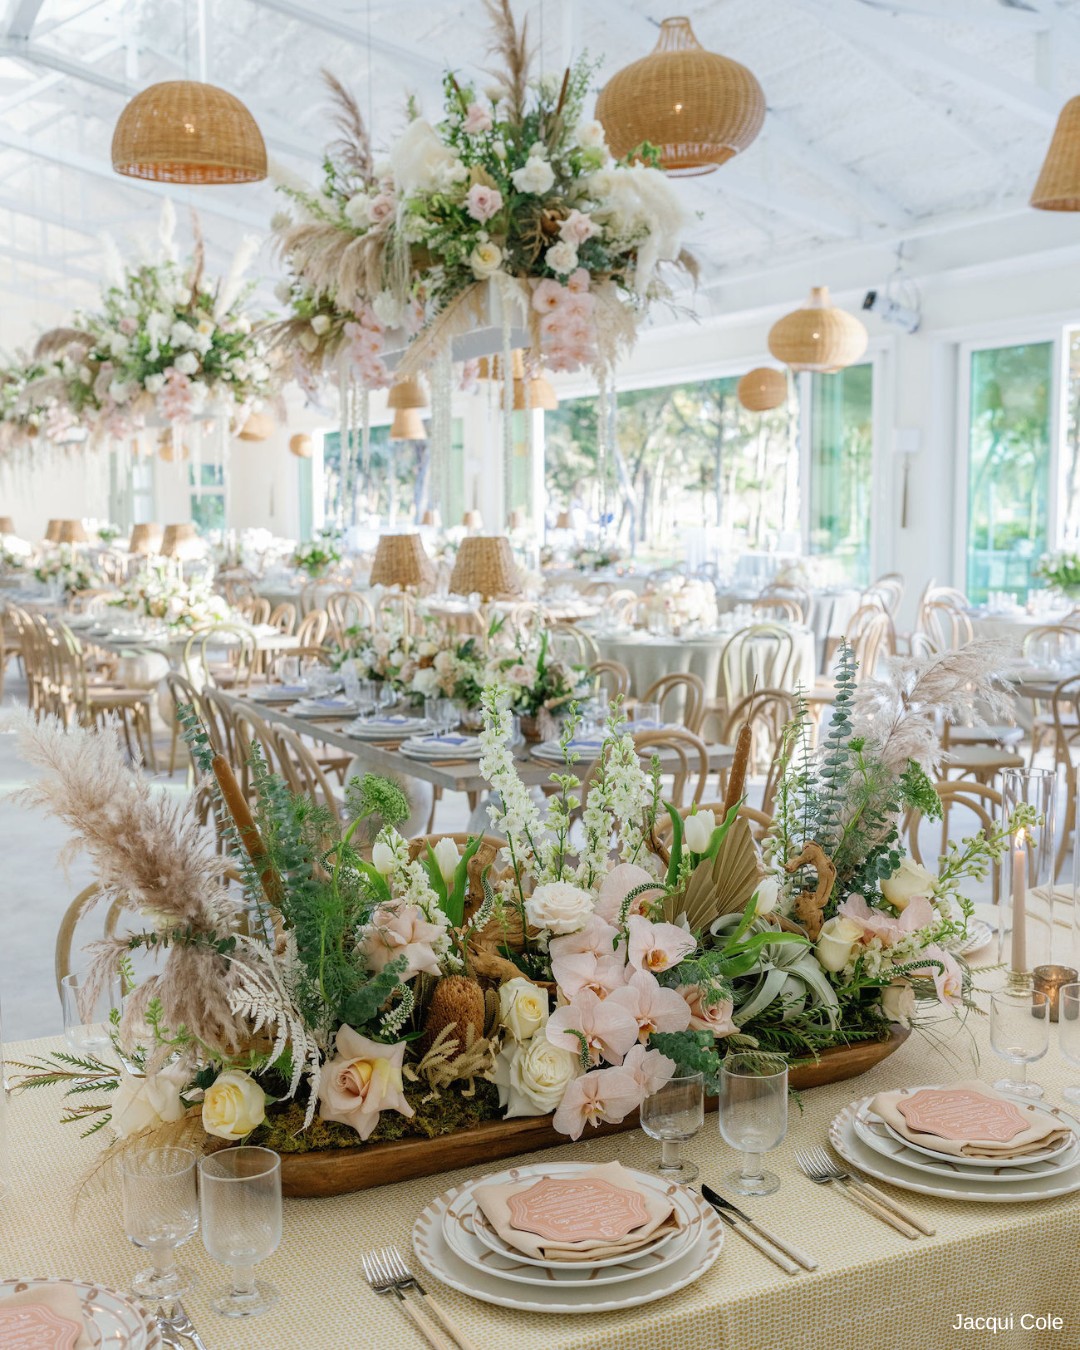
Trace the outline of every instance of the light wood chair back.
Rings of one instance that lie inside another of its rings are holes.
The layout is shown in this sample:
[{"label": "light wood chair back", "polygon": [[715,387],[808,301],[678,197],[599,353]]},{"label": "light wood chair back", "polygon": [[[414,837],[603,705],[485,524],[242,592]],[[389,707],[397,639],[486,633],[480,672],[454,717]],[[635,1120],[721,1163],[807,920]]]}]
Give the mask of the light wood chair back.
[{"label": "light wood chair back", "polygon": [[276,724],[264,724],[269,738],[273,744],[280,770],[294,792],[309,796],[318,805],[326,807],[340,818],[343,808],[342,799],[335,793],[327,777],[311,749],[300,736],[289,728]]},{"label": "light wood chair back", "polygon": [[327,598],[325,608],[329,623],[329,633],[331,638],[340,648],[345,646],[347,630],[374,630],[376,626],[376,611],[366,596],[354,591],[337,591]]},{"label": "light wood chair back", "polygon": [[325,583],[318,580],[308,580],[302,587],[300,595],[300,615],[304,616],[313,609],[318,608],[320,604],[320,594],[325,588]]},{"label": "light wood chair back", "polygon": [[[943,810],[938,858],[945,854],[950,838],[950,814],[955,809],[963,809],[976,817],[977,825],[976,832],[986,836],[996,828],[1002,805],[1002,794],[990,785],[972,780],[940,780],[933,785],[942,802]],[[916,810],[908,810],[901,824],[901,837],[914,861],[924,866],[924,855],[920,840],[920,829],[924,820],[923,814]],[[992,903],[1000,903],[1000,867],[991,866]],[[963,837],[969,837],[973,832],[966,820],[962,828]],[[935,859],[928,865],[934,870]]]},{"label": "light wood chair back", "polygon": [[[794,699],[783,690],[766,689],[747,696],[737,704],[728,716],[722,732],[723,744],[734,745],[743,725],[749,721],[751,732],[750,772],[755,776],[763,772],[765,776],[761,799],[761,810],[771,814],[781,774],[784,730],[794,717]],[[721,770],[720,781],[726,792],[728,770]]]},{"label": "light wood chair back", "polygon": [[880,658],[888,648],[891,622],[888,612],[877,602],[858,606],[845,627],[845,639],[853,651],[858,667],[858,679],[874,679]]},{"label": "light wood chair back", "polygon": [[284,635],[292,635],[295,631],[298,615],[297,603],[290,601],[285,601],[279,603],[271,612],[268,619],[268,623]]},{"label": "light wood chair back", "polygon": [[773,623],[755,623],[736,630],[727,640],[721,652],[719,668],[719,697],[724,712],[736,706],[743,697],[757,687],[775,689],[787,689],[793,672],[795,649],[792,629]]},{"label": "light wood chair back", "polygon": [[927,633],[940,651],[956,649],[973,640],[973,627],[969,615],[949,598],[931,598],[924,604],[922,630]]},{"label": "light wood chair back", "polygon": [[399,632],[408,638],[418,632],[420,627],[416,613],[416,602],[409,594],[399,591],[388,591],[379,597],[375,610],[376,614],[376,627],[387,632]]},{"label": "light wood chair back", "polygon": [[295,635],[300,646],[320,646],[326,637],[330,621],[326,611],[317,608],[307,610],[296,628]]},{"label": "light wood chair back", "polygon": [[617,697],[627,698],[630,694],[631,680],[630,672],[625,665],[618,661],[602,659],[592,664],[588,673],[595,679],[597,691],[604,695],[609,703]]},{"label": "light wood chair back", "polygon": [[198,690],[209,686],[240,691],[248,688],[256,665],[257,641],[252,629],[238,624],[221,623],[192,632],[184,645],[181,662],[181,672]]},{"label": "light wood chair back", "polygon": [[[751,832],[756,842],[760,843],[775,823],[773,816],[761,810],[742,804],[737,811],[737,818],[747,820],[750,825]],[[678,813],[683,820],[695,809],[699,811],[712,810],[719,824],[724,819],[723,800],[703,802],[679,808]],[[655,830],[657,838],[666,845],[670,843],[674,828],[670,817],[666,811],[657,820]]]},{"label": "light wood chair back", "polygon": [[752,603],[752,610],[755,616],[765,621],[778,619],[784,621],[799,624],[805,623],[805,614],[799,602],[793,598],[775,594],[761,595]]},{"label": "light wood chair back", "polygon": [[662,773],[673,777],[672,793],[666,799],[676,806],[698,803],[703,799],[709,774],[709,760],[707,747],[701,738],[688,729],[670,727],[659,730],[635,733],[633,737],[636,751],[647,767],[655,754],[659,755]]},{"label": "light wood chair back", "polygon": [[905,586],[902,574],[893,572],[884,574],[876,579],[862,594],[860,603],[879,603],[894,619],[904,594]]},{"label": "light wood chair back", "polygon": [[1066,622],[1037,626],[1025,634],[1021,644],[1021,652],[1024,659],[1034,664],[1045,663],[1060,663],[1072,660],[1074,664],[1080,648],[1080,627]]},{"label": "light wood chair back", "polygon": [[549,653],[553,658],[575,665],[590,666],[600,660],[600,651],[593,636],[575,624],[557,621],[546,628],[549,635]]},{"label": "light wood chair back", "polygon": [[704,682],[699,676],[691,672],[674,672],[660,677],[645,692],[639,701],[645,703],[655,703],[660,706],[661,720],[670,720],[679,722],[695,735],[700,733],[705,710],[706,694]]},{"label": "light wood chair back", "polygon": [[251,595],[239,600],[235,607],[237,614],[253,627],[268,623],[271,617],[272,609],[270,601],[262,597]]}]

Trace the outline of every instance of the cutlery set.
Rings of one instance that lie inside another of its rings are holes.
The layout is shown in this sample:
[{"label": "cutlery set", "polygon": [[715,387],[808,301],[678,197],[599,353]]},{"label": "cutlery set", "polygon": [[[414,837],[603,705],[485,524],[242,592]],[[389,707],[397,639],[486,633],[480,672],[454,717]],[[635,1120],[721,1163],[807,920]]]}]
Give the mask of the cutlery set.
[{"label": "cutlery set", "polygon": [[189,1345],[196,1350],[209,1350],[180,1300],[178,1298],[171,1306],[171,1311],[167,1313],[163,1305],[158,1307],[156,1315],[157,1326],[163,1343],[167,1350],[184,1350],[185,1345]]},{"label": "cutlery set", "polygon": [[[429,1296],[409,1268],[397,1247],[388,1247],[362,1255],[362,1265],[365,1277],[376,1294],[395,1294],[402,1309],[429,1343],[436,1350],[478,1350],[476,1343],[460,1330],[452,1318],[435,1299]],[[404,1297],[407,1289],[415,1290],[421,1297],[421,1306]],[[449,1343],[434,1322],[426,1314],[430,1311],[452,1339]]]}]

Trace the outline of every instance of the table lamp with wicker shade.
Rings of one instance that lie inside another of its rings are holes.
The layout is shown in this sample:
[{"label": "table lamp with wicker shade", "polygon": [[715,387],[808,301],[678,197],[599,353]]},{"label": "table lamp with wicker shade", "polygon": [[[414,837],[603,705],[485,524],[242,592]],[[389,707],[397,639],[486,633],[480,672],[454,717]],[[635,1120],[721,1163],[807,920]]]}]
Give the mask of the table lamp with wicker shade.
[{"label": "table lamp with wicker shade", "polygon": [[385,534],[379,538],[368,584],[417,590],[430,586],[434,579],[434,567],[424,548],[420,537],[417,533]]},{"label": "table lamp with wicker shade", "polygon": [[1030,206],[1042,210],[1072,212],[1080,211],[1080,95],[1070,99],[1060,112],[1057,123],[1030,200]]},{"label": "table lamp with wicker shade", "polygon": [[73,519],[59,520],[59,532],[56,542],[60,544],[72,545],[87,542],[87,535],[81,520]]},{"label": "table lamp with wicker shade", "polygon": [[161,547],[161,551],[165,556],[183,560],[199,556],[203,549],[194,524],[190,522],[165,525]]},{"label": "table lamp with wicker shade", "polygon": [[475,509],[471,509],[464,512],[462,519],[462,526],[468,530],[477,531],[483,528],[483,521],[481,512]]},{"label": "table lamp with wicker shade", "polygon": [[788,392],[787,377],[784,372],[768,367],[757,367],[747,372],[739,381],[736,390],[737,400],[744,409],[753,412],[763,412],[772,410],[780,406],[786,401]]},{"label": "table lamp with wicker shade", "polygon": [[818,373],[834,373],[857,362],[865,352],[868,340],[867,330],[860,320],[843,310],[831,305],[828,287],[813,287],[805,306],[787,315],[774,324],[768,335],[768,346],[772,355],[795,371],[808,371]]},{"label": "table lamp with wicker shade", "polygon": [[132,554],[150,555],[160,552],[163,541],[163,530],[160,524],[151,522],[133,525],[127,551]]},{"label": "table lamp with wicker shade", "polygon": [[8,516],[0,516],[0,536],[7,535],[15,535],[15,530],[12,517]]},{"label": "table lamp with wicker shade", "polygon": [[60,539],[61,520],[57,519],[50,519],[47,523],[44,539],[45,543],[58,544]]},{"label": "table lamp with wicker shade", "polygon": [[520,593],[520,580],[509,540],[506,536],[469,536],[462,540],[447,588],[453,593],[466,595],[478,593],[485,602],[500,596],[511,596]]},{"label": "table lamp with wicker shade", "polygon": [[544,375],[526,380],[516,378],[513,383],[513,411],[555,410],[559,407],[557,393],[550,381]]},{"label": "table lamp with wicker shade", "polygon": [[198,81],[178,80],[154,84],[133,97],[121,113],[114,130],[111,151],[112,165],[117,174],[159,182],[202,184],[249,183],[267,178],[266,145],[254,118],[242,102],[223,89]]}]

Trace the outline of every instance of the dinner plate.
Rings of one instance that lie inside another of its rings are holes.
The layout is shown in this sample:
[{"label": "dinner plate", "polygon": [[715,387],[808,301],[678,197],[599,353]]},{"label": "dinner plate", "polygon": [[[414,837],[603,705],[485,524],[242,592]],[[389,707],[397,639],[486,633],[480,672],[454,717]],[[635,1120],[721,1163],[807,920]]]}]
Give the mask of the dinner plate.
[{"label": "dinner plate", "polygon": [[[589,756],[597,757],[603,748],[604,739],[598,737],[571,741],[569,747],[570,751],[584,757]],[[535,757],[541,759],[563,761],[563,749],[559,740],[548,740],[534,746],[532,752]]]},{"label": "dinner plate", "polygon": [[[966,1157],[963,1161],[964,1168],[987,1169],[1014,1168],[1028,1163],[1048,1160],[1056,1157],[1074,1144],[1080,1124],[1060,1109],[1044,1106],[1041,1102],[1035,1103],[1012,1099],[1018,1108],[1034,1109],[1054,1116],[1073,1132],[1073,1138],[1041,1152],[1025,1155],[1022,1161],[1003,1158],[988,1158]],[[883,1120],[883,1127],[896,1141],[917,1153],[936,1161],[953,1161],[954,1156],[911,1141]],[[941,1084],[909,1088],[911,1094],[924,1090],[936,1091],[941,1089]]]},{"label": "dinner plate", "polygon": [[450,734],[438,736],[416,736],[404,741],[400,748],[403,754],[413,758],[425,760],[435,760],[447,758],[479,758],[481,751],[479,737]]},{"label": "dinner plate", "polygon": [[944,944],[947,950],[955,955],[964,956],[972,954],[985,948],[992,940],[994,936],[994,928],[984,920],[974,918],[969,922],[966,934],[954,938]]},{"label": "dinner plate", "polygon": [[860,1139],[855,1130],[855,1119],[860,1108],[872,1100],[870,1096],[851,1103],[840,1111],[829,1126],[829,1142],[843,1160],[867,1175],[900,1188],[940,1198],[979,1203],[1022,1203],[1080,1191],[1080,1161],[1062,1172],[1047,1176],[1018,1175],[1015,1179],[993,1180],[967,1173],[946,1179],[936,1177],[907,1166],[896,1159],[882,1156]]},{"label": "dinner plate", "polygon": [[1080,1138],[1075,1134],[1062,1150],[1041,1161],[1028,1160],[1007,1166],[972,1169],[962,1160],[936,1155],[929,1156],[911,1146],[889,1129],[870,1107],[869,1100],[854,1116],[854,1130],[859,1139],[884,1157],[894,1159],[915,1170],[946,1178],[969,1177],[996,1183],[1014,1180],[1019,1176],[1041,1176],[1054,1175],[1068,1170],[1080,1161]]},{"label": "dinner plate", "polygon": [[359,718],[349,724],[343,730],[353,738],[363,740],[387,740],[395,738],[401,739],[423,733],[429,729],[429,724],[425,718],[401,717]]},{"label": "dinner plate", "polygon": [[492,1272],[472,1267],[450,1248],[442,1231],[446,1209],[462,1188],[455,1187],[426,1206],[413,1226],[412,1241],[418,1260],[432,1276],[454,1289],[485,1302],[520,1311],[562,1314],[588,1314],[623,1309],[657,1301],[693,1283],[715,1263],[723,1246],[724,1227],[710,1207],[702,1216],[701,1235],[679,1259],[661,1270],[638,1275],[636,1279],[611,1286],[591,1284],[587,1287],[554,1287],[549,1282],[542,1293],[528,1285],[516,1284]]},{"label": "dinner plate", "polygon": [[356,704],[341,700],[313,700],[296,704],[287,710],[291,715],[302,718],[314,718],[340,716],[353,716],[357,711]]},{"label": "dinner plate", "polygon": [[71,1288],[80,1299],[84,1323],[95,1350],[161,1350],[162,1342],[153,1316],[130,1296],[100,1284],[54,1277],[17,1277],[0,1280],[0,1298],[19,1292],[61,1285]]}]

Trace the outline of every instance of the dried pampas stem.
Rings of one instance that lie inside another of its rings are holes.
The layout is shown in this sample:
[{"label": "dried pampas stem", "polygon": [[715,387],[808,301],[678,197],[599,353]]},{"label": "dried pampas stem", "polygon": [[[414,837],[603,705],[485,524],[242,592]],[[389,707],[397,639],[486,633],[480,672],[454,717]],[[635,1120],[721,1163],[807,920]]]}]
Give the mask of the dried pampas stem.
[{"label": "dried pampas stem", "polygon": [[332,122],[341,134],[328,148],[329,154],[346,170],[365,181],[372,177],[373,165],[369,134],[355,98],[332,72],[323,67],[321,75],[330,92],[335,108]]}]

